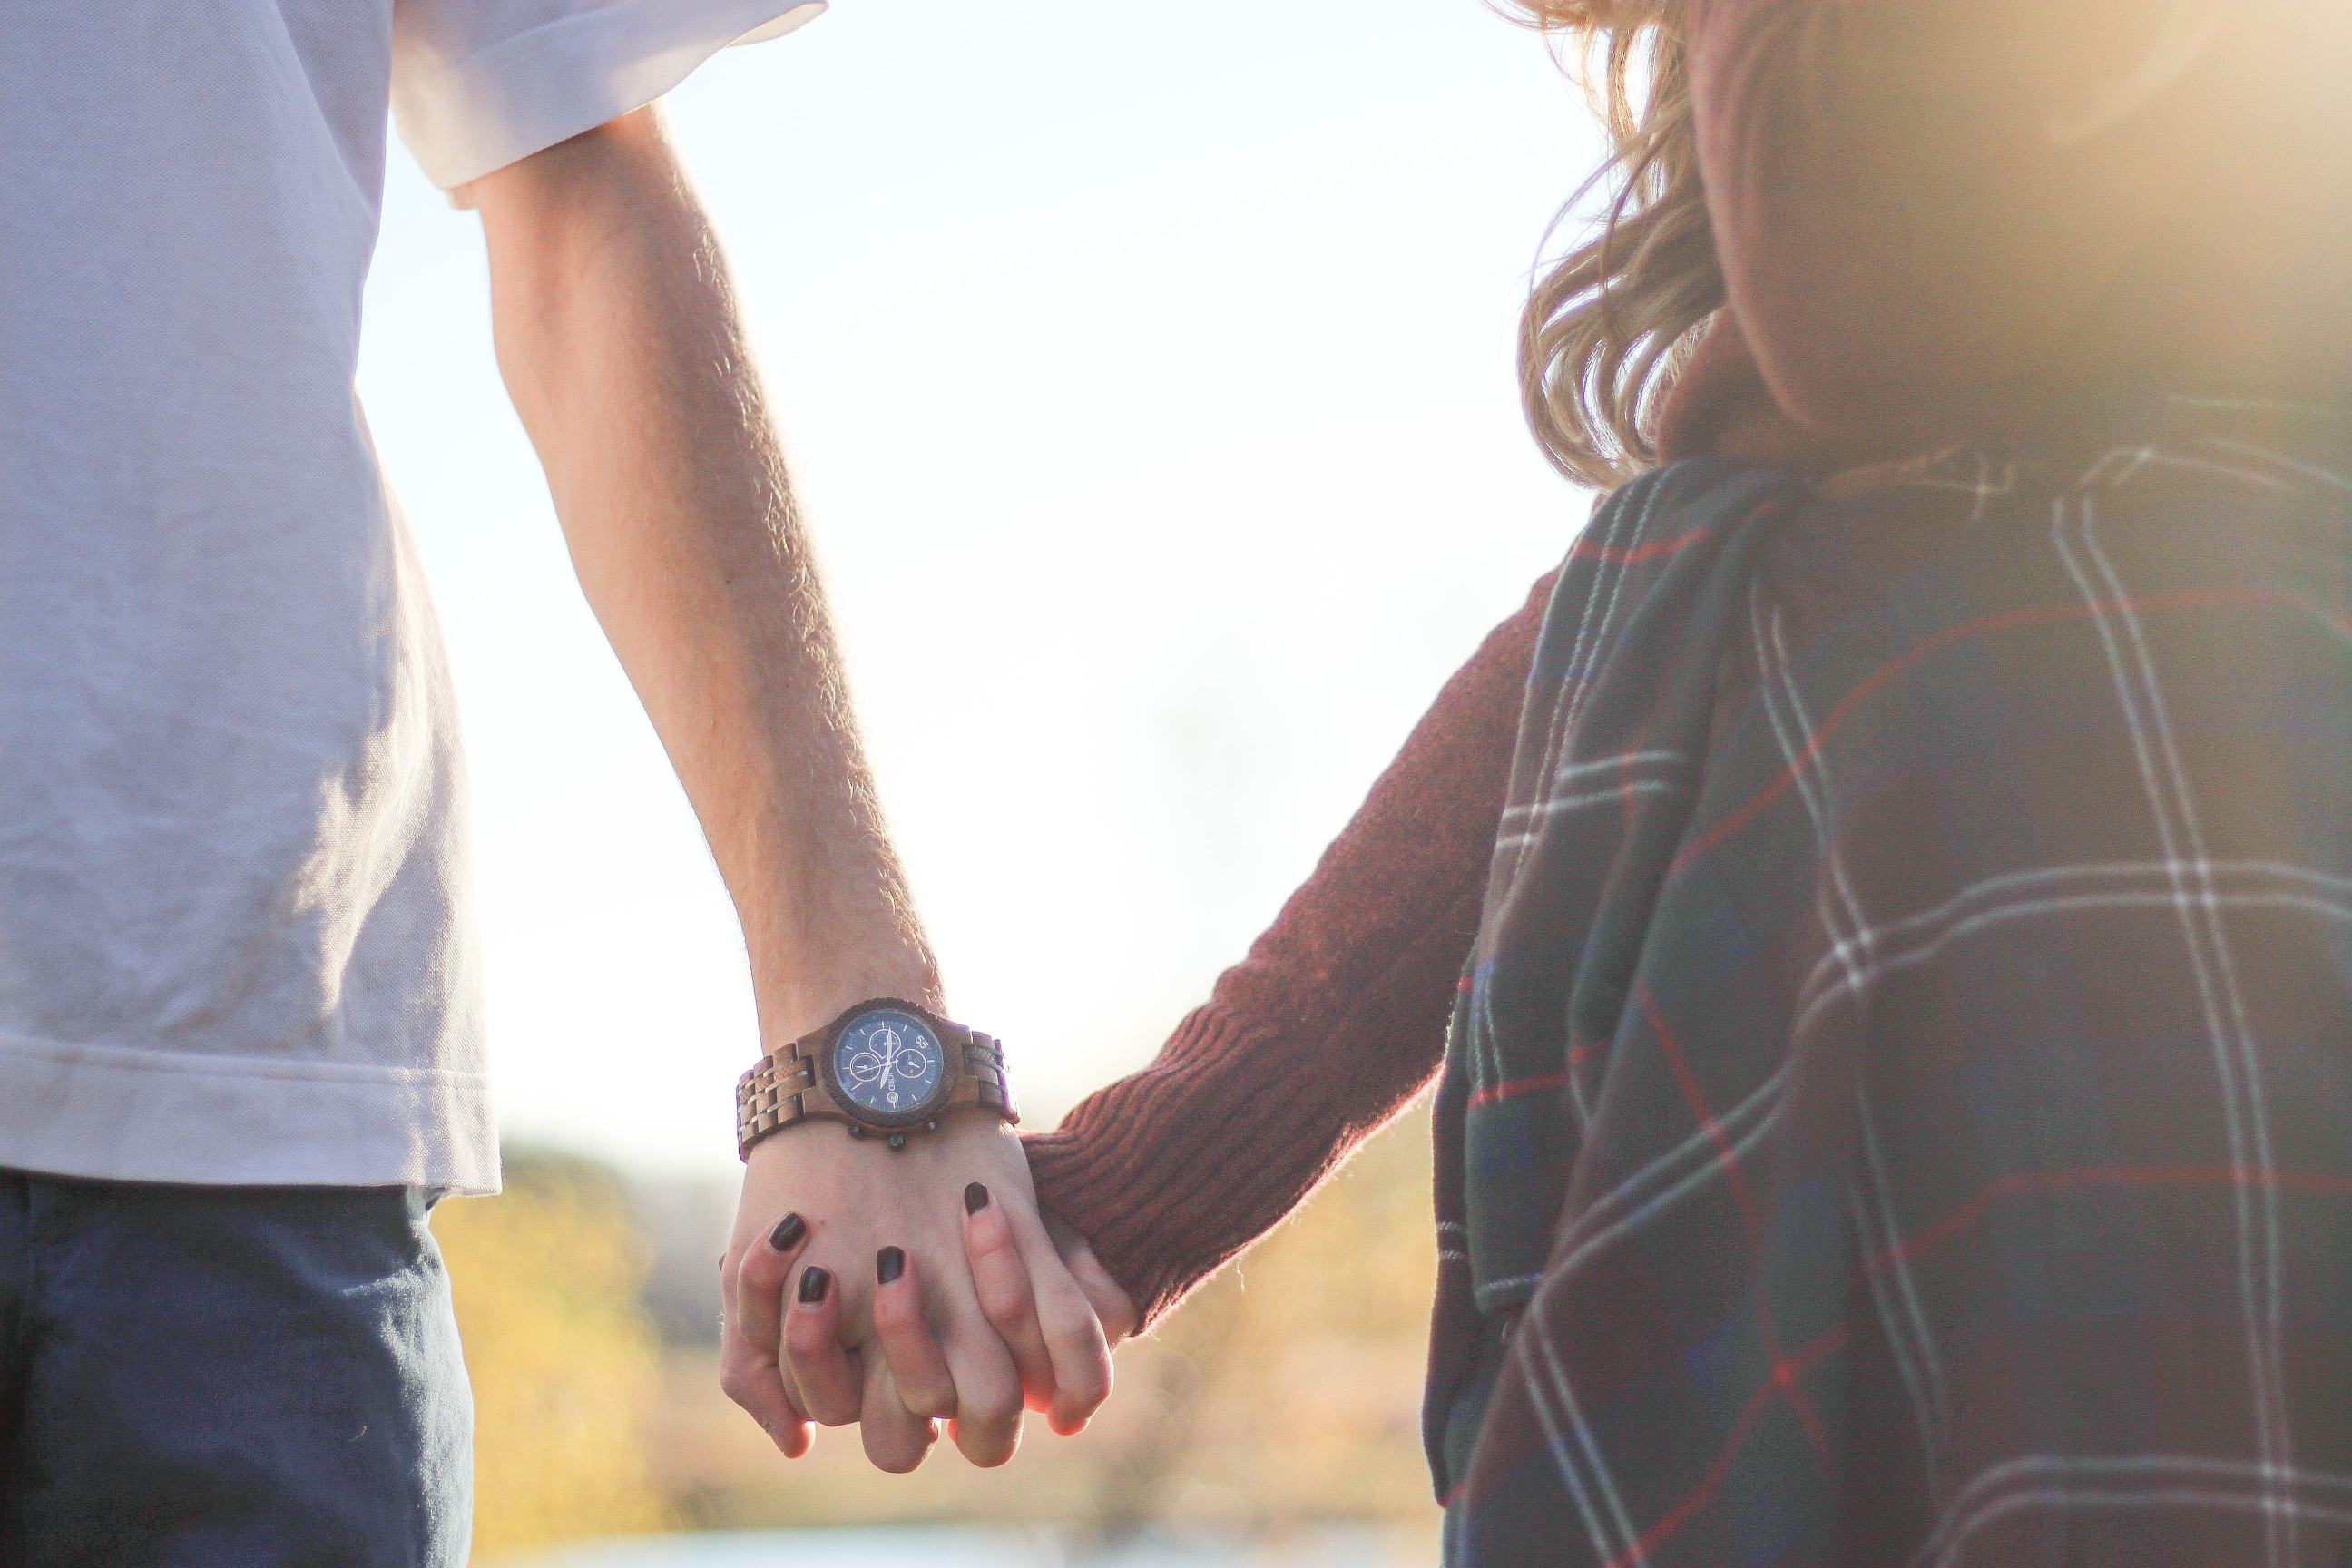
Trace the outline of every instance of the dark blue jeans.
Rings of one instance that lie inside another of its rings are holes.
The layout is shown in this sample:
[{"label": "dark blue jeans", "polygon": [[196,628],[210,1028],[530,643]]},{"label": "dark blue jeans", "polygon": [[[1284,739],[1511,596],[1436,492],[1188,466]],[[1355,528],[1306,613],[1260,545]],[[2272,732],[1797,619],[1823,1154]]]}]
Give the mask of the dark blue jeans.
[{"label": "dark blue jeans", "polygon": [[79,1181],[0,1171],[0,1568],[464,1568],[470,1531],[472,1410],[441,1258],[425,1225],[430,1195],[403,1188],[212,1188]]}]

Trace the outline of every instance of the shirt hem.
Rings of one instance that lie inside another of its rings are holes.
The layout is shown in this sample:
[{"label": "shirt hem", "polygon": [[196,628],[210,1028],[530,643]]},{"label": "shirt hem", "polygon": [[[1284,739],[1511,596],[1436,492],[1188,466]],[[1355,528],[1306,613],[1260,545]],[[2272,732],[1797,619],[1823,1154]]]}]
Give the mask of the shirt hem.
[{"label": "shirt hem", "polygon": [[499,1151],[487,1075],[453,1069],[245,1058],[204,1058],[119,1047],[80,1047],[0,1036],[0,1167],[49,1175],[200,1185],[405,1186],[440,1188],[454,1195],[488,1195],[500,1187]]}]

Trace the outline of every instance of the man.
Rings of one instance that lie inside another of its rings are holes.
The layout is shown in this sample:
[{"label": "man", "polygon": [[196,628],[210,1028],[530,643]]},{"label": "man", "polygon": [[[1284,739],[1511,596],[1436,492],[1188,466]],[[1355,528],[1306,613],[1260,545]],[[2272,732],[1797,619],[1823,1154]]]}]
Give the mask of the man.
[{"label": "man", "polygon": [[[464,787],[437,630],[352,394],[361,292],[378,216],[387,102],[427,173],[485,219],[501,368],[544,466],[582,583],[677,765],[744,921],[764,1046],[772,1052],[866,997],[939,1005],[938,975],[866,775],[828,624],[712,237],[648,105],[719,47],[786,30],[822,7],[805,0],[204,0],[194,5],[11,7],[0,47],[0,1563],[47,1565],[463,1563],[469,1515],[470,1402],[426,1212],[438,1194],[493,1192],[499,1177],[465,879]],[[794,1128],[753,1151],[730,1302],[744,1321],[777,1322],[775,1224],[790,1209],[802,1265],[830,1260],[834,1369],[854,1378],[877,1460],[911,1465],[931,1437],[860,1342],[877,1248],[915,1251],[958,1383],[959,1442],[983,1461],[1009,1454],[1024,1394],[1076,1420],[1101,1396],[1101,1334],[1037,1225],[1018,1143],[994,1117],[960,1113],[886,1177],[874,1147]],[[1058,1303],[1065,1343],[1051,1367],[1007,1349],[988,1326],[957,1243],[968,1184],[989,1186],[1037,1301]],[[736,1356],[731,1384],[789,1453],[806,1445],[805,1398],[779,1375],[775,1337]]]}]

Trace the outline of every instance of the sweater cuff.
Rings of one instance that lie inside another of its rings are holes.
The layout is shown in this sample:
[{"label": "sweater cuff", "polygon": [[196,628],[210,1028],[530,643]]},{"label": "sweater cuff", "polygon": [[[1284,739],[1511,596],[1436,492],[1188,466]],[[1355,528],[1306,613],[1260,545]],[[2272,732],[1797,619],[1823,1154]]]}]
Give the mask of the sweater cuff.
[{"label": "sweater cuff", "polygon": [[[1230,1222],[1237,1194],[1222,1191],[1241,1174],[1218,1149],[1231,1146],[1232,1119],[1209,1062],[1183,1063],[1185,1058],[1222,1058],[1236,1054],[1251,1033],[1241,1019],[1212,1002],[1186,1016],[1158,1062],[1082,1102],[1057,1129],[1023,1137],[1040,1207],[1076,1229],[1137,1308],[1139,1332],[1147,1331],[1247,1244],[1231,1239]],[[1171,1180],[1176,1171],[1190,1171],[1191,1180]]]}]

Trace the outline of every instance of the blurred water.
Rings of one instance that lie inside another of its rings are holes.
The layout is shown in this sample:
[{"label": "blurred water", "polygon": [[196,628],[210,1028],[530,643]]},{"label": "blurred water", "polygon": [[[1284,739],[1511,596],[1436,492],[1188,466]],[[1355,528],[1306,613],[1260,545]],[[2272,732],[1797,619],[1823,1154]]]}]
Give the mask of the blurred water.
[{"label": "blurred water", "polygon": [[1092,1542],[1065,1532],[983,1529],[909,1528],[715,1532],[615,1541],[569,1549],[505,1568],[1208,1568],[1211,1564],[1264,1568],[1360,1568],[1401,1561],[1397,1537],[1379,1530],[1323,1529],[1270,1540],[1246,1541],[1229,1537],[1153,1535],[1117,1544]]}]

